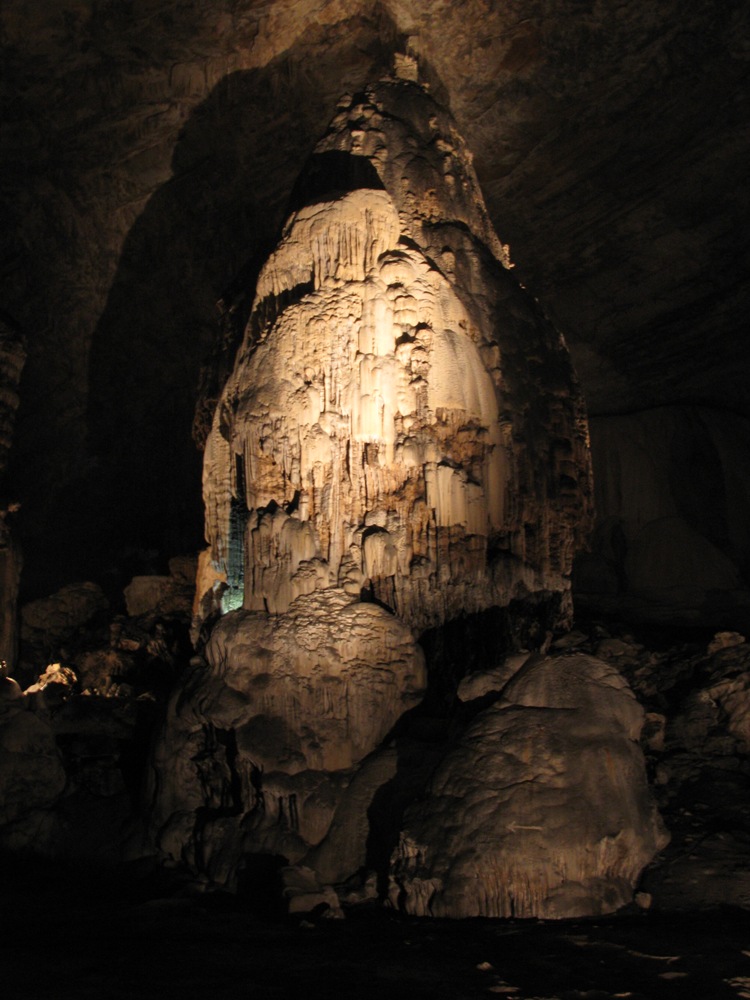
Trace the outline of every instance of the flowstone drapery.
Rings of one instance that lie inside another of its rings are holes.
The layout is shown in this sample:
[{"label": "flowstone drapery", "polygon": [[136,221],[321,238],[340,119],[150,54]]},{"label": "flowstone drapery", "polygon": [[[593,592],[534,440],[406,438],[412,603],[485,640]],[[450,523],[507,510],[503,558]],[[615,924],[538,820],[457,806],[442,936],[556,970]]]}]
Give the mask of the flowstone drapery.
[{"label": "flowstone drapery", "polygon": [[[344,100],[294,192],[292,210],[277,247],[261,271],[243,344],[217,407],[205,450],[204,494],[209,552],[202,561],[196,598],[197,623],[222,613],[193,669],[174,696],[155,756],[153,827],[160,850],[222,884],[233,884],[248,856],[260,854],[311,867],[294,882],[296,892],[333,869],[341,879],[372,863],[404,894],[411,912],[452,915],[451,905],[414,904],[414,885],[447,884],[451,835],[436,826],[432,853],[419,812],[404,810],[411,782],[416,793],[448,751],[434,745],[422,754],[403,715],[419,703],[430,677],[416,636],[431,630],[431,649],[441,648],[440,629],[515,601],[544,608],[548,624],[563,624],[570,614],[570,574],[573,552],[589,527],[591,484],[586,419],[564,341],[511,276],[508,254],[491,227],[468,152],[451,119],[417,83],[391,79]],[[633,810],[617,782],[634,780],[634,800],[648,799],[641,759],[630,731],[611,752],[627,763],[625,777],[602,773],[603,790],[636,826],[654,821],[648,805]],[[585,858],[598,858],[594,825],[584,849],[569,845],[594,913],[623,898],[642,857],[619,871],[614,895],[597,866],[586,873]],[[408,827],[399,838],[378,842],[378,803],[398,801]],[[418,836],[436,870],[415,869],[406,847]],[[491,738],[481,751],[495,757],[492,773],[501,789],[504,757]],[[484,912],[474,898],[456,904],[454,915]],[[418,766],[410,769],[401,760],[404,732]],[[463,784],[455,754],[446,758],[452,781]],[[531,712],[538,727],[545,712],[520,705],[512,718]],[[534,851],[544,854],[544,836],[535,836]],[[644,857],[657,841],[644,835]],[[530,909],[544,894],[532,888]],[[492,656],[503,660],[499,637]]]},{"label": "flowstone drapery", "polygon": [[259,278],[245,340],[217,409],[205,451],[204,486],[207,531],[215,571],[228,579],[223,606],[282,613],[298,595],[332,587],[381,602],[417,631],[536,592],[556,596],[561,619],[569,612],[569,575],[573,548],[589,525],[590,477],[585,416],[565,344],[507,272],[508,254],[491,227],[467,149],[449,116],[416,84],[391,79],[342,102],[327,135],[320,141],[294,196],[298,203]]}]

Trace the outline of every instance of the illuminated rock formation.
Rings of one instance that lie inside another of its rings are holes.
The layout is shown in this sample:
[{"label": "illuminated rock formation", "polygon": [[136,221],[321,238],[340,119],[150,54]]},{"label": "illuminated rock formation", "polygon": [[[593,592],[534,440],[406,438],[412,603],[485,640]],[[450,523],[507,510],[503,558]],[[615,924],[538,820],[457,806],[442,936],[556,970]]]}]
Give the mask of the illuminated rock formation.
[{"label": "illuminated rock formation", "polygon": [[480,713],[452,748],[432,778],[427,796],[407,809],[404,828],[392,860],[390,896],[394,904],[414,915],[567,918],[611,912],[632,901],[633,888],[643,868],[668,841],[648,788],[643,757],[637,742],[645,714],[622,677],[610,666],[592,657],[578,656],[530,660],[505,687],[502,698]]},{"label": "illuminated rock formation", "polygon": [[468,153],[450,118],[416,84],[390,80],[342,103],[327,135],[319,144],[297,192],[299,203],[261,274],[244,343],[218,407],[206,448],[204,487],[207,530],[215,571],[228,577],[224,606],[281,613],[301,594],[334,586],[379,600],[418,631],[534,592],[555,595],[562,619],[568,613],[569,575],[574,544],[588,528],[590,483],[585,418],[564,343],[507,273],[508,255],[489,223]]},{"label": "illuminated rock formation", "polygon": [[572,552],[590,517],[590,476],[585,416],[564,343],[510,276],[508,255],[489,223],[468,152],[448,115],[417,84],[392,79],[344,101],[296,189],[294,207],[278,244],[259,276],[244,341],[216,411],[205,449],[204,494],[211,566],[202,561],[196,605],[203,617],[223,611],[199,662],[173,699],[157,757],[153,829],[162,852],[185,860],[218,882],[231,883],[243,855],[262,852],[298,861],[324,839],[353,768],[380,744],[405,710],[419,701],[426,681],[424,657],[413,635],[472,613],[531,597],[546,604],[549,623],[568,617]]},{"label": "illuminated rock formation", "polygon": [[343,592],[330,589],[297,598],[287,612],[276,617],[242,610],[226,615],[215,628],[205,653],[207,665],[198,665],[172,700],[166,730],[155,756],[160,788],[153,820],[163,851],[188,857],[222,883],[232,878],[239,858],[247,852],[281,854],[296,861],[328,832],[339,789],[347,785],[346,772],[376,748],[402,714],[421,700],[425,682],[424,658],[409,629],[378,605],[354,602]]}]

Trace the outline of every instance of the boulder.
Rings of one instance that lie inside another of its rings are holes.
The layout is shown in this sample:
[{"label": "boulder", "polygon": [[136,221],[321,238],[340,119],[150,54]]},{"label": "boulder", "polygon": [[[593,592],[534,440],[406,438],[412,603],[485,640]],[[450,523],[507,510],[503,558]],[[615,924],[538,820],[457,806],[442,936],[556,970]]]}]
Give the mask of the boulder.
[{"label": "boulder", "polygon": [[61,646],[71,638],[83,626],[89,623],[97,613],[108,607],[108,602],[101,588],[91,581],[66,585],[51,596],[31,601],[21,608],[21,637],[26,648],[32,651],[35,659],[49,662],[57,657]]},{"label": "boulder", "polygon": [[165,730],[155,752],[157,798],[153,820],[160,844],[173,855],[189,853],[199,827],[203,850],[220,851],[219,843],[231,840],[237,853],[233,862],[220,862],[225,875],[236,867],[242,851],[252,848],[281,853],[295,862],[324,837],[349,770],[375,748],[405,711],[420,701],[426,680],[423,657],[408,628],[379,606],[356,601],[341,591],[327,590],[297,598],[286,613],[276,616],[240,610],[227,614],[217,625],[205,650],[205,663],[197,662],[171,698]]},{"label": "boulder", "polygon": [[0,703],[0,843],[5,843],[6,828],[25,820],[51,808],[63,792],[67,781],[61,757],[56,745],[53,731],[48,722],[25,709],[23,699],[14,699],[12,703]]},{"label": "boulder", "polygon": [[170,576],[158,575],[134,576],[124,591],[125,601],[128,615],[135,617],[157,609],[160,604],[172,591],[175,582]]},{"label": "boulder", "polygon": [[639,874],[668,840],[649,792],[643,756],[637,743],[644,714],[623,678],[611,666],[591,656],[579,655],[532,659],[505,685],[503,696],[479,714],[457,739],[434,774],[425,797],[408,807],[400,840],[391,860],[390,895],[392,903],[412,915],[564,918],[609,913],[630,902]]},{"label": "boulder", "polygon": [[175,557],[169,561],[170,575],[148,575],[134,576],[124,591],[124,596],[128,615],[135,617],[155,613],[191,616],[196,580],[196,559],[189,557]]}]

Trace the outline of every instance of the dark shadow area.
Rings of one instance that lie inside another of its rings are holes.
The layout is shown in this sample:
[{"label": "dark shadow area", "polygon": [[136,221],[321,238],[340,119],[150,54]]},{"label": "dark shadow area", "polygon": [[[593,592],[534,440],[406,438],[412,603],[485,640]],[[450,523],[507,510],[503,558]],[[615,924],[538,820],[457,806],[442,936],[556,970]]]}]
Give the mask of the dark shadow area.
[{"label": "dark shadow area", "polygon": [[[55,502],[54,519],[23,541],[26,553],[26,597],[48,591],[77,576],[111,581],[113,594],[129,574],[163,569],[166,556],[196,549],[202,545],[201,457],[190,436],[199,395],[203,406],[199,421],[205,430],[213,402],[229,370],[248,315],[259,268],[277,237],[294,183],[315,142],[323,134],[342,92],[353,92],[390,69],[396,34],[390,19],[376,8],[370,15],[357,15],[339,25],[321,57],[316,25],[281,57],[260,70],[235,72],[224,78],[185,123],[173,154],[173,177],[152,196],[127,238],[105,308],[94,334],[90,356],[89,449],[93,462]],[[32,490],[28,466],[23,481]]]},{"label": "dark shadow area", "polygon": [[310,157],[292,192],[289,207],[290,212],[323,200],[329,200],[339,194],[364,189],[384,190],[384,185],[371,161],[362,156],[357,156],[345,151],[328,151],[314,154]]},{"label": "dark shadow area", "polygon": [[729,908],[703,913],[651,913],[582,921],[415,920],[367,907],[350,910],[345,920],[280,920],[250,911],[242,898],[216,894],[185,896],[178,884],[134,866],[103,878],[99,872],[50,864],[30,866],[16,863],[0,866],[8,915],[3,936],[4,973],[12,995],[82,1000],[106,995],[114,1000],[219,997],[228,1000],[305,997],[314,1000],[383,1000],[465,1000],[503,994],[526,1000],[538,997],[599,1000],[628,996],[636,1000],[735,1000],[750,971],[745,930],[746,913]]},{"label": "dark shadow area", "polygon": [[452,709],[455,698],[455,691],[460,680],[478,670],[490,670],[501,664],[509,653],[521,650],[535,651],[541,648],[559,616],[560,594],[539,592],[524,599],[513,600],[507,607],[491,607],[485,611],[464,615],[436,628],[425,631],[420,638],[420,644],[424,650],[429,674],[429,688],[425,700],[431,709],[441,715]]}]

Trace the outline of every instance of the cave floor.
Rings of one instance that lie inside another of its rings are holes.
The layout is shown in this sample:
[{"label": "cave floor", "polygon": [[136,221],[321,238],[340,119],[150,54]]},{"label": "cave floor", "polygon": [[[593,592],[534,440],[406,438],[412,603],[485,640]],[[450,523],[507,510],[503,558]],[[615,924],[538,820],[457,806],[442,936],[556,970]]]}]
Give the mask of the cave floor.
[{"label": "cave floor", "polygon": [[525,1000],[595,1000],[673,998],[704,1000],[750,998],[750,920],[746,911],[728,908],[701,912],[637,912],[607,918],[561,922],[477,920],[457,921],[409,920],[370,906],[349,910],[346,920],[294,920],[254,913],[243,899],[224,895],[187,896],[156,891],[152,882],[17,864],[2,873],[2,940],[0,947],[5,999],[147,1000],[174,996],[220,1000],[267,998],[422,998],[459,1000],[496,995]]}]

